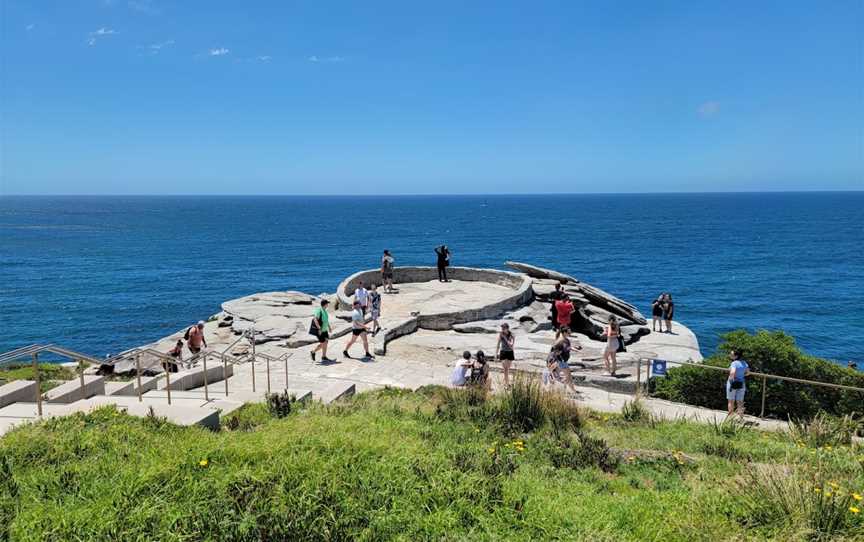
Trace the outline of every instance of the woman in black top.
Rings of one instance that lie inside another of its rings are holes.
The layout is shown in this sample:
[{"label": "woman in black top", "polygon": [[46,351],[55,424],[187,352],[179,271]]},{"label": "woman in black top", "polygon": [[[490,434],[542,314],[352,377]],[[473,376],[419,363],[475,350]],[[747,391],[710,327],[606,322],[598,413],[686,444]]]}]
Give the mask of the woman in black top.
[{"label": "woman in black top", "polygon": [[443,282],[447,282],[446,268],[449,264],[450,252],[446,245],[442,245],[434,249],[437,255],[437,266],[439,281]]},{"label": "woman in black top", "polygon": [[666,325],[666,330],[668,333],[672,333],[672,322],[674,315],[674,304],[670,293],[665,294],[665,299],[662,305],[663,311],[663,317],[665,321]]}]

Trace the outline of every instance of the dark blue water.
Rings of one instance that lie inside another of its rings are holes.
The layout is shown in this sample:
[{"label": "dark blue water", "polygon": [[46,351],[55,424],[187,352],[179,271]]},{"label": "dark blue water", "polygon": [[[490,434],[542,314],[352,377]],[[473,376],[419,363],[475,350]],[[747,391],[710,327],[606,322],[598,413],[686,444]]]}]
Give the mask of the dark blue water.
[{"label": "dark blue water", "polygon": [[0,351],[35,342],[55,342],[98,356],[152,341],[219,310],[221,301],[256,292],[295,289],[311,293],[332,292],[343,277],[358,269],[377,267],[382,249],[392,249],[399,265],[434,264],[433,246],[445,242],[452,248],[454,265],[500,267],[507,258],[529,262],[566,272],[638,304],[647,315],[651,298],[663,290],[674,293],[677,318],[696,331],[705,353],[714,351],[720,333],[737,328],[784,329],[810,353],[837,360],[864,360],[864,192],[842,193],[396,197],[0,197]]}]

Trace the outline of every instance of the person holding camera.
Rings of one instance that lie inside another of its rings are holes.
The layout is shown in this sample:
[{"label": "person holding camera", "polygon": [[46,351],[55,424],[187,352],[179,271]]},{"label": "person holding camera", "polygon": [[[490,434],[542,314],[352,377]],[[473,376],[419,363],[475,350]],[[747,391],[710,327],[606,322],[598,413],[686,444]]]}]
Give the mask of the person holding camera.
[{"label": "person holding camera", "polygon": [[726,392],[728,404],[728,413],[727,417],[731,417],[735,412],[737,406],[739,416],[744,417],[744,399],[746,388],[745,378],[750,372],[748,363],[741,358],[740,352],[736,350],[731,350],[730,355],[731,362],[726,385]]}]

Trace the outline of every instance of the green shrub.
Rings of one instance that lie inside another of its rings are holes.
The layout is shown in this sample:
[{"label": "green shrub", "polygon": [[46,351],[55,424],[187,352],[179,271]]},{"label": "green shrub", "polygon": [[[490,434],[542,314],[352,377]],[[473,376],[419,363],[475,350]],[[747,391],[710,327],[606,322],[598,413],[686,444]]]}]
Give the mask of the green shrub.
[{"label": "green shrub", "polygon": [[[750,366],[751,371],[864,388],[864,374],[828,361],[804,354],[796,345],[794,339],[782,332],[759,331],[754,334],[740,330],[724,334],[717,353],[705,359],[703,364],[726,369],[729,365],[728,352],[733,349],[739,351]],[[769,379],[766,385],[766,415],[781,418],[809,419],[821,411],[840,416],[859,411],[864,400],[864,393]],[[666,377],[655,379],[654,395],[660,398],[723,410],[726,408],[725,387],[727,376],[725,372],[686,366],[670,368]],[[762,380],[758,378],[748,378],[745,405],[749,413],[761,412]]]},{"label": "green shrub", "polygon": [[551,392],[543,392],[541,402],[545,417],[554,435],[558,435],[572,431],[578,431],[583,425],[581,412],[579,406],[573,401],[557,393]]},{"label": "green shrub", "polygon": [[809,420],[790,420],[788,434],[793,441],[816,448],[827,446],[838,446],[851,444],[854,435],[860,430],[862,422],[851,415],[837,417],[821,412]]},{"label": "green shrub", "polygon": [[714,434],[720,437],[729,438],[734,438],[745,432],[750,431],[750,428],[740,417],[734,416],[725,418],[719,421],[716,418],[712,420],[710,425]]},{"label": "green shrub", "polygon": [[621,419],[627,422],[636,423],[652,423],[655,421],[652,413],[645,407],[641,401],[638,398],[631,401],[627,401],[623,406],[621,412]]},{"label": "green shrub", "polygon": [[737,499],[743,506],[743,513],[739,519],[744,525],[773,527],[782,533],[806,533],[809,540],[833,540],[841,536],[859,533],[864,526],[863,516],[858,512],[860,504],[854,497],[862,489],[844,487],[836,481],[826,479],[823,471],[804,468],[790,464],[780,465],[752,465],[745,473],[737,488]]},{"label": "green shrub", "polygon": [[743,451],[727,439],[713,439],[702,444],[701,449],[703,453],[732,461],[750,461],[750,455]]},{"label": "green shrub", "polygon": [[296,401],[296,395],[290,394],[287,390],[280,393],[267,394],[266,397],[268,408],[271,415],[276,418],[283,418],[289,415],[292,410],[292,406]]},{"label": "green shrub", "polygon": [[498,421],[510,431],[522,433],[529,432],[541,427],[546,422],[546,412],[544,408],[544,396],[546,392],[542,389],[538,379],[525,376],[515,378],[511,387],[498,397],[495,412]]},{"label": "green shrub", "polygon": [[615,472],[619,462],[618,456],[611,451],[605,440],[591,436],[580,430],[576,432],[558,435],[547,435],[538,441],[538,445],[543,453],[554,467],[563,468],[580,469],[590,467],[596,467],[606,472]]}]

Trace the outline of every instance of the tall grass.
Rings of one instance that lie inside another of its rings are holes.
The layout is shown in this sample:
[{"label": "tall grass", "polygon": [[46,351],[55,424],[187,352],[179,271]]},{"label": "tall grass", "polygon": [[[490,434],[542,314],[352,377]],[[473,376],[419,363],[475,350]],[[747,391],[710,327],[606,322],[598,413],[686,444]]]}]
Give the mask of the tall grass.
[{"label": "tall grass", "polygon": [[793,441],[816,448],[827,446],[839,446],[851,444],[853,438],[862,428],[862,420],[851,414],[842,417],[832,416],[823,412],[808,420],[790,420],[788,434]]},{"label": "tall grass", "polygon": [[743,523],[747,525],[772,527],[779,533],[789,536],[794,533],[803,538],[811,540],[833,540],[840,536],[864,533],[864,522],[855,496],[864,493],[864,488],[844,487],[836,481],[827,479],[823,471],[807,469],[795,464],[786,463],[778,465],[752,465],[745,473],[737,489],[737,495],[744,508]]}]

